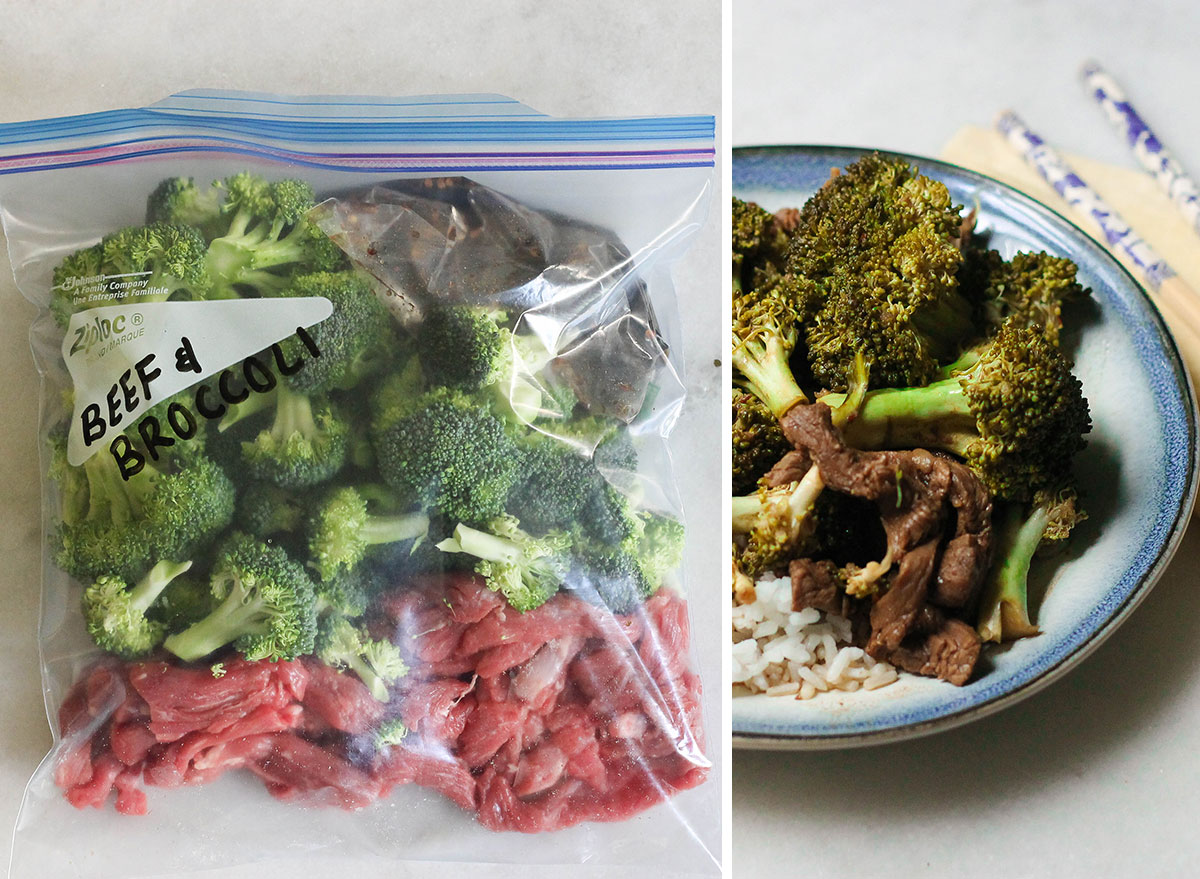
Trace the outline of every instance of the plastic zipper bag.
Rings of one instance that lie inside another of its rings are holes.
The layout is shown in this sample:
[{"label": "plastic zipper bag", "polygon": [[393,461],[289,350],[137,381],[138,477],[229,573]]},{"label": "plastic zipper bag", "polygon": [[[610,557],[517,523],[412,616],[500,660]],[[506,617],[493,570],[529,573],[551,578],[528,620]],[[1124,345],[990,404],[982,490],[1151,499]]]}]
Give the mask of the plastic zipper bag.
[{"label": "plastic zipper bag", "polygon": [[30,331],[42,392],[45,557],[40,642],[44,692],[56,744],[28,785],[14,838],[13,875],[138,876],[309,854],[501,863],[656,865],[686,872],[715,872],[720,793],[711,780],[681,567],[684,526],[666,442],[684,399],[679,324],[669,268],[703,220],[712,184],[712,117],[552,120],[504,97],[334,98],[200,91],[180,94],[147,108],[0,126],[0,208],[19,290],[42,310]]}]

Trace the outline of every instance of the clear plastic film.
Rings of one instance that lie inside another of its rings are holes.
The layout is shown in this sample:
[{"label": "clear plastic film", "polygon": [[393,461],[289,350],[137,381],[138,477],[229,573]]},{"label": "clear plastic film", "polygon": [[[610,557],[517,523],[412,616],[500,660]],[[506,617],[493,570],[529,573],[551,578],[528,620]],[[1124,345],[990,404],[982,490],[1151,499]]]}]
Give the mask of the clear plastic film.
[{"label": "clear plastic film", "polygon": [[[56,744],[29,784],[14,838],[13,875],[142,876],[320,854],[393,860],[657,867],[701,874],[717,872],[720,800],[703,728],[706,700],[697,675],[682,577],[683,520],[666,442],[684,401],[679,322],[669,268],[703,220],[712,181],[712,119],[552,120],[496,95],[395,100],[191,92],[150,108],[0,127],[0,208],[19,290],[43,309],[30,334],[43,385],[44,584],[40,641],[44,690]],[[196,187],[178,194],[156,187],[172,178]]]}]

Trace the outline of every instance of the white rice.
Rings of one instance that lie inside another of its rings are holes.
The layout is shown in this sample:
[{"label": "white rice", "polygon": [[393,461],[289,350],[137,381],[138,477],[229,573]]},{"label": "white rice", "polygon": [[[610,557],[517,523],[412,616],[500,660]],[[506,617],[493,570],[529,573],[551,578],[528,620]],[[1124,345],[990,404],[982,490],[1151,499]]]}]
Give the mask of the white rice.
[{"label": "white rice", "polygon": [[755,583],[756,599],[751,603],[733,605],[733,683],[754,693],[810,699],[819,693],[833,691],[852,692],[861,689],[873,690],[894,682],[898,676],[896,669],[888,663],[874,660],[860,648],[851,646],[851,623],[844,618],[809,608],[798,612],[791,609],[792,592],[789,578],[768,577]]}]

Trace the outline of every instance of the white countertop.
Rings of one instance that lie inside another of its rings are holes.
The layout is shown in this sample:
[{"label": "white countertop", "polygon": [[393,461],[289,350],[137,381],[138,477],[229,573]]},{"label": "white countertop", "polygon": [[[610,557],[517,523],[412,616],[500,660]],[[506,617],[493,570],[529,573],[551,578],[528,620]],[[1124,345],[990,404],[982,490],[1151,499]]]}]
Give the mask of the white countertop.
[{"label": "white countertop", "polygon": [[[445,92],[498,92],[555,116],[619,116],[720,112],[720,4],[690,4],[685,19],[668,3],[614,2],[549,5],[518,0],[458,5],[368,2],[256,4],[214,0],[156,4],[126,1],[101,4],[49,2],[9,9],[0,36],[0,123],[144,105],[178,90],[206,87],[282,92],[397,95]],[[8,861],[9,836],[27,779],[50,745],[38,676],[36,640],[41,553],[38,533],[37,380],[25,335],[35,309],[15,291],[6,255],[0,255],[0,452],[0,553],[5,600],[0,622],[0,848],[0,874]],[[721,341],[719,203],[715,201],[707,223],[674,273],[684,308],[684,359],[693,394],[677,427],[674,445],[692,537],[688,570],[693,592],[701,593],[713,570],[724,570],[724,537],[712,499],[719,491],[719,463],[708,451],[720,445],[723,383],[713,361],[724,353]],[[722,593],[719,589],[710,600],[692,602],[701,671],[711,691],[719,695]],[[356,866],[352,859],[334,862],[290,861],[204,873],[211,879],[309,877]],[[727,766],[721,757],[717,730],[719,698],[707,718],[716,770],[710,784],[720,787]],[[387,870],[395,876],[444,876],[445,866],[410,864]],[[561,875],[561,870],[520,867],[482,871],[496,876]],[[715,820],[701,830],[709,845],[719,851]],[[63,845],[70,845],[70,826],[63,824]],[[588,868],[579,875],[616,874]],[[115,833],[127,819],[113,815]]]},{"label": "white countertop", "polygon": [[[857,750],[793,754],[740,752],[734,753],[733,856],[737,876],[801,875],[809,879],[852,876],[1101,877],[1193,875],[1200,850],[1193,819],[1200,806],[1200,763],[1196,746],[1200,719],[1200,592],[1195,588],[1200,534],[1191,530],[1163,579],[1125,625],[1067,677],[1013,708],[958,729],[906,743]],[[1064,150],[1132,168],[1137,165],[1076,80],[1082,61],[1094,57],[1121,82],[1146,119],[1193,174],[1200,174],[1200,116],[1194,112],[1195,86],[1200,80],[1200,7],[1189,3],[979,2],[772,3],[738,0],[734,13],[733,145],[806,143],[869,146],[933,156],[963,124],[990,125],[998,110],[1013,108],[1040,134]]]}]

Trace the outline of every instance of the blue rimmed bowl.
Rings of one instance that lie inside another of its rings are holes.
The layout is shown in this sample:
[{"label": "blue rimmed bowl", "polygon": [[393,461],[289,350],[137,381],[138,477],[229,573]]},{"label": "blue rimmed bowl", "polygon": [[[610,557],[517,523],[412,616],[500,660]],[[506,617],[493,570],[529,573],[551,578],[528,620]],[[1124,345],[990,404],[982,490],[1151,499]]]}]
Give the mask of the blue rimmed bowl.
[{"label": "blue rimmed bowl", "polygon": [[[973,682],[963,687],[908,675],[879,690],[824,694],[806,702],[786,697],[735,695],[731,704],[734,747],[793,749],[839,748],[900,740],[950,728],[1000,710],[1050,684],[1089,654],[1128,617],[1157,581],[1179,543],[1190,516],[1196,487],[1196,398],[1174,343],[1143,289],[1109,253],[1073,224],[1021,192],[983,175],[936,160],[892,153],[946,184],[956,202],[978,210],[977,228],[1005,258],[1020,250],[1044,250],[1071,258],[1079,266],[1079,280],[1093,291],[1092,302],[1069,313],[1062,344],[1071,352],[1094,418],[1088,445],[1075,465],[1089,518],[1078,526],[1066,555],[1035,563],[1030,580],[1032,610],[1042,634],[998,648],[986,648]],[[869,150],[815,145],[734,149],[733,194],[771,209],[802,205],[828,178],[832,168],[849,165]]]}]

